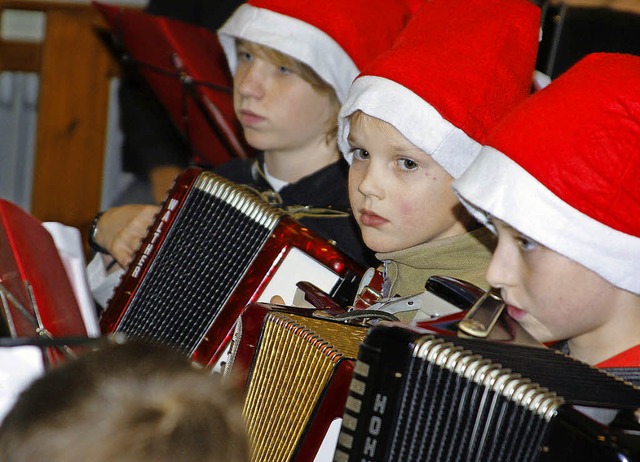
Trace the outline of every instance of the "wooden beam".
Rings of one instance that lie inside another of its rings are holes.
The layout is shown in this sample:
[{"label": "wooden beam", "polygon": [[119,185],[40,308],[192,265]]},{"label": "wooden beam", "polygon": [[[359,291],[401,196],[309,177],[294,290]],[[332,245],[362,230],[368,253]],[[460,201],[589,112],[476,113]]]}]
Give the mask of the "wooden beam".
[{"label": "wooden beam", "polygon": [[[59,10],[51,9],[47,11],[45,40],[43,45],[36,143],[36,153],[32,197],[32,214],[44,221],[58,221],[78,228],[85,234],[93,217],[100,205],[104,150],[106,132],[110,78],[113,72],[113,60],[93,29],[98,19],[98,13],[91,7],[83,4],[84,8],[63,8]],[[22,3],[5,1],[6,4]]]},{"label": "wooden beam", "polygon": [[8,41],[0,39],[0,71],[39,72],[40,70],[42,48],[40,43],[23,41]]}]

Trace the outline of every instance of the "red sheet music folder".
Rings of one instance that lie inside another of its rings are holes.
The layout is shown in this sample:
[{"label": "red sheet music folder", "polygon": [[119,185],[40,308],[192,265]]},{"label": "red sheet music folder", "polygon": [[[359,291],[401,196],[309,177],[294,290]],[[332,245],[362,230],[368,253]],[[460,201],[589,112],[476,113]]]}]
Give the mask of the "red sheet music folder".
[{"label": "red sheet music folder", "polygon": [[131,59],[143,77],[168,113],[175,125],[191,144],[195,161],[215,166],[235,157],[245,158],[254,154],[254,150],[245,143],[240,125],[233,111],[232,80],[223,52],[216,35],[207,29],[185,22],[145,13],[135,9],[111,5],[94,1],[93,4],[104,17],[111,28],[114,39],[125,51],[125,59]]},{"label": "red sheet music folder", "polygon": [[[61,259],[52,237],[37,219],[10,202],[0,199],[0,305],[1,311],[0,320],[7,332],[3,333],[15,338],[28,337],[52,338],[79,337],[86,337],[87,333],[77,300]],[[46,352],[48,362],[55,363],[62,360],[65,356],[63,350],[49,348]]]}]

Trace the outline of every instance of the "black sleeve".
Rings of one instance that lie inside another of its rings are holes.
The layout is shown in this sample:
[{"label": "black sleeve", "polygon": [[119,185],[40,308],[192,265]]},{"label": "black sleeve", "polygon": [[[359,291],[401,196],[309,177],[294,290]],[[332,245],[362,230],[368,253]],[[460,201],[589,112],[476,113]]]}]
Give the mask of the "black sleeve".
[{"label": "black sleeve", "polygon": [[187,166],[191,155],[188,143],[173,124],[168,115],[155,96],[144,82],[140,79],[125,73],[120,82],[118,93],[120,109],[120,127],[123,134],[122,155],[123,170],[146,178],[148,173],[153,167],[164,165],[175,165],[183,168]]}]

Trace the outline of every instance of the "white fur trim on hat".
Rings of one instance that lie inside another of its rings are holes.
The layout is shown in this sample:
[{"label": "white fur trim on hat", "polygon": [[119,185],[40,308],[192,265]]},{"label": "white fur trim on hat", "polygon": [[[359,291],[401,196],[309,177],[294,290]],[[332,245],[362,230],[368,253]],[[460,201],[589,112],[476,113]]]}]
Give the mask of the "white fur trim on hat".
[{"label": "white fur trim on hat", "polygon": [[441,116],[437,110],[423,99],[407,88],[391,80],[382,77],[366,75],[358,78],[352,85],[348,98],[341,110],[339,120],[338,142],[341,151],[350,164],[352,159],[349,153],[348,139],[350,128],[348,116],[359,110],[368,115],[384,121],[392,125],[409,141],[429,155],[452,176],[456,178],[462,174],[480,151],[482,146],[463,131]]},{"label": "white fur trim on hat", "polygon": [[237,62],[235,39],[239,38],[267,46],[292,57],[308,65],[325,81],[334,88],[340,102],[345,100],[350,84],[360,71],[349,56],[333,38],[321,30],[301,20],[265,9],[243,3],[218,31],[219,39],[227,58],[231,71],[235,73]]},{"label": "white fur trim on hat", "polygon": [[454,182],[453,187],[457,195],[473,215],[487,225],[487,216],[494,216],[534,240],[595,272],[613,285],[636,294],[640,294],[640,238],[619,231],[605,225],[572,207],[551,192],[541,183],[511,159],[492,147],[484,147],[478,158],[460,178]]}]

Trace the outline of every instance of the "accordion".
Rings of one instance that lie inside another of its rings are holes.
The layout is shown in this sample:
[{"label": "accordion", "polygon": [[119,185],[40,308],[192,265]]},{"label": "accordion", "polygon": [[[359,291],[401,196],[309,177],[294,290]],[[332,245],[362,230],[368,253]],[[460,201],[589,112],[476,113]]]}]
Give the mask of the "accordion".
[{"label": "accordion", "polygon": [[448,337],[392,323],[381,323],[370,331],[360,349],[345,410],[334,461],[554,461],[558,460],[603,461],[635,460],[640,454],[640,426],[638,420],[640,390],[630,384],[551,349],[491,342],[478,339]]},{"label": "accordion", "polygon": [[247,379],[243,412],[251,446],[251,461],[313,461],[322,450],[330,459],[334,449],[359,346],[368,331],[366,327],[349,324],[307,314],[300,314],[300,310],[293,310],[266,304],[253,304],[243,313],[243,318],[251,318],[254,309],[261,327]]},{"label": "accordion", "polygon": [[[87,332],[79,305],[54,241],[41,222],[11,202],[0,199],[0,305],[2,309],[2,316],[0,320],[0,336],[16,338],[32,337],[34,345],[40,339],[43,345],[54,345],[57,338],[86,337]],[[67,355],[75,355],[62,341],[58,347],[45,349],[44,361],[49,365],[64,360]]]},{"label": "accordion", "polygon": [[298,280],[310,281],[329,294],[347,299],[363,272],[362,268],[341,252],[330,242],[316,235],[281,210],[270,205],[255,192],[212,173],[194,167],[186,170],[176,182],[100,319],[101,330],[105,333],[120,332],[128,336],[158,341],[178,348],[206,367],[219,364],[224,357],[235,323],[247,304],[260,301],[269,301],[273,295],[281,295],[287,304],[292,304]]}]

